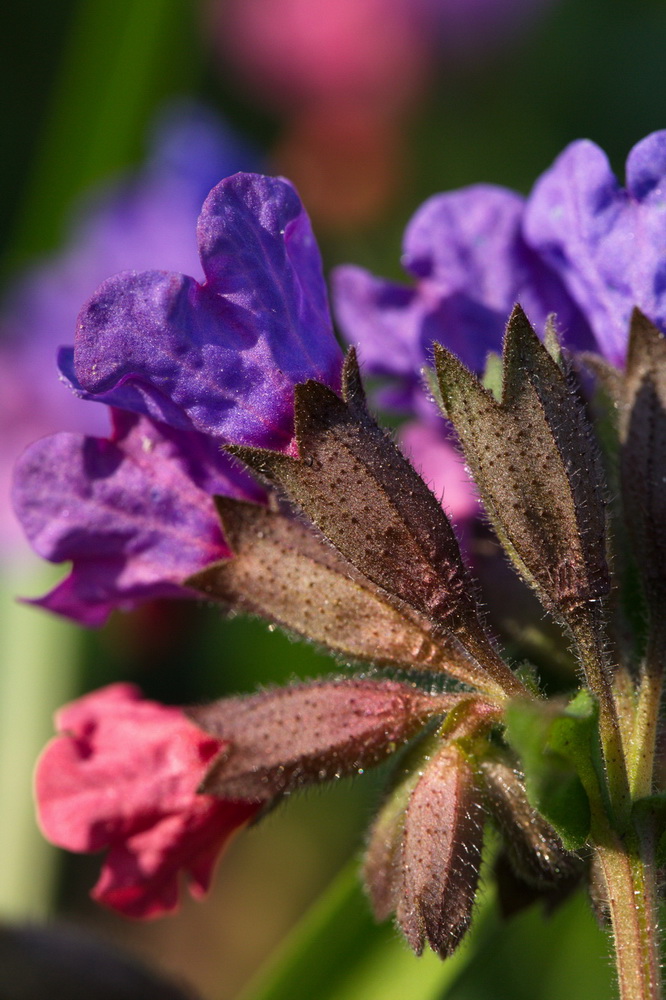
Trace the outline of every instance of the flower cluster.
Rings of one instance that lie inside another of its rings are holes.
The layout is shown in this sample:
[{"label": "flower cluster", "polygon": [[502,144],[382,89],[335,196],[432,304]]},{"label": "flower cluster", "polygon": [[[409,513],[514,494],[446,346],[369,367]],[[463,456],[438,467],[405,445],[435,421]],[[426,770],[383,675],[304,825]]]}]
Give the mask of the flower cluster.
[{"label": "flower cluster", "polygon": [[381,404],[413,417],[402,433],[429,482],[440,487],[442,466],[448,468],[453,479],[451,511],[466,514],[462,469],[455,470],[453,454],[439,413],[423,392],[422,368],[431,363],[433,341],[444,343],[477,373],[483,372],[488,352],[499,350],[507,316],[518,301],[541,332],[548,316],[554,314],[568,348],[597,351],[613,365],[624,364],[631,311],[636,304],[663,330],[666,326],[666,285],[662,278],[665,217],[666,132],[656,132],[638,143],[627,158],[625,188],[618,183],[602,150],[590,141],[573,142],[540,178],[527,198],[497,186],[477,185],[431,197],[416,213],[405,232],[402,261],[413,283],[407,286],[377,278],[356,266],[339,267],[333,278],[337,319],[347,340],[357,344],[366,373],[386,377],[390,386],[380,397]]},{"label": "flower cluster", "polygon": [[[370,837],[364,876],[378,917],[393,913],[414,950],[451,954],[470,923],[487,818],[501,833],[511,880],[537,894],[559,893],[585,875],[581,849],[592,847],[613,907],[621,876],[607,859],[638,817],[633,804],[653,792],[656,662],[663,662],[666,543],[663,535],[666,347],[659,254],[666,226],[660,183],[666,162],[666,133],[647,137],[629,156],[626,190],[619,187],[597,147],[576,142],[538,182],[526,203],[510,192],[484,187],[441,196],[424,205],[408,229],[405,261],[417,283],[404,289],[347,268],[337,278],[338,315],[370,371],[397,379],[403,402],[416,399],[422,365],[435,364],[429,380],[465,454],[490,522],[518,572],[568,635],[585,687],[572,701],[544,698],[530,671],[514,671],[488,630],[451,522],[441,504],[369,410],[354,347],[344,357],[333,335],[318,253],[305,211],[287,181],[240,174],[217,185],[204,205],[197,233],[205,282],[165,271],[123,274],[104,283],[79,315],[74,348],[61,352],[61,371],[77,395],[109,405],[115,425],[110,440],[62,434],[33,445],[19,465],[14,496],[27,533],[42,556],[73,563],[68,579],[39,603],[89,624],[102,622],[111,609],[158,595],[200,596],[266,618],[371,671],[264,692],[183,711],[143,702],[126,685],[109,689],[67,707],[38,771],[38,796],[45,833],[72,850],[110,849],[96,896],[130,915],[151,915],[174,908],[178,867],[190,871],[195,892],[206,888],[214,856],[233,829],[298,788],[366,770],[405,746]],[[610,516],[619,541],[632,534],[648,617],[652,666],[635,682],[625,621],[611,640],[610,592],[623,586],[623,568],[610,572]],[[622,511],[608,504],[604,472],[581,380],[559,337],[573,348],[598,346],[594,369],[617,419],[607,436],[618,462]],[[497,349],[507,313],[499,386],[478,380],[486,351]],[[414,407],[422,420],[431,420],[425,400]],[[518,298],[545,337],[538,338]],[[611,913],[619,940],[625,926]]]}]

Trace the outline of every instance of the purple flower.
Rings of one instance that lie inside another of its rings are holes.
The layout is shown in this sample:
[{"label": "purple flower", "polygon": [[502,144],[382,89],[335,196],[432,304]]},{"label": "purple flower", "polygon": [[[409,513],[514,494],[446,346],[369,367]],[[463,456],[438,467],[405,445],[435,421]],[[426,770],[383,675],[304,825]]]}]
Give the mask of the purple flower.
[{"label": "purple flower", "polygon": [[199,273],[195,234],[196,219],[209,188],[223,176],[254,163],[255,158],[212,113],[195,105],[182,103],[164,114],[156,128],[149,160],[139,173],[90,198],[80,208],[65,248],[27,274],[4,305],[0,319],[3,343],[0,349],[0,387],[3,395],[0,411],[0,533],[4,553],[18,549],[18,527],[9,506],[10,469],[23,448],[37,437],[61,429],[107,434],[109,418],[102,408],[84,405],[57,379],[56,352],[59,346],[72,340],[78,310],[99,284],[111,274],[129,268],[164,267]]},{"label": "purple flower", "polygon": [[101,625],[115,607],[129,608],[149,598],[197,595],[183,587],[183,581],[210,563],[230,554],[221,532],[212,495],[262,500],[261,490],[207,438],[195,432],[184,433],[133,414],[113,410],[115,428],[110,440],[65,431],[38,441],[24,452],[17,465],[14,492],[15,508],[30,542],[39,554],[52,562],[73,561],[70,575],[50,593],[33,603],[91,626]]},{"label": "purple flower", "polygon": [[473,371],[482,372],[488,351],[499,351],[507,318],[517,299],[521,302],[538,329],[542,329],[548,314],[556,310],[560,327],[580,346],[591,346],[591,335],[586,322],[557,276],[525,242],[521,229],[525,199],[508,190],[488,185],[478,185],[430,198],[417,212],[406,229],[402,262],[415,283],[410,287],[379,279],[356,267],[339,267],[334,277],[336,315],[346,339],[359,345],[360,356],[369,373],[389,378],[389,386],[378,397],[383,406],[419,417],[407,439],[407,451],[428,482],[439,481],[442,467],[458,468],[453,489],[444,490],[444,505],[454,518],[464,521],[474,509],[473,488],[447,436],[446,426],[423,384],[423,367],[431,363],[432,344],[437,341],[451,348]]},{"label": "purple flower", "polygon": [[515,303],[519,301],[539,332],[553,312],[567,347],[596,350],[617,366],[624,362],[631,310],[636,304],[657,324],[666,330],[666,266],[663,253],[666,237],[666,132],[656,132],[637,144],[628,156],[625,189],[619,185],[602,150],[589,141],[572,143],[536,183],[528,199],[501,188],[481,184],[433,197],[419,209],[405,231],[403,262],[414,283],[409,287],[377,278],[356,267],[339,268],[334,279],[336,314],[346,339],[356,344],[369,372],[389,379],[379,398],[384,405],[423,420],[443,436],[446,428],[423,388],[422,368],[430,362],[432,342],[440,341],[473,370],[482,371],[488,351],[499,350],[507,316]]},{"label": "purple flower", "polygon": [[484,184],[432,197],[417,212],[406,229],[402,262],[415,283],[410,287],[378,279],[358,268],[344,267],[337,269],[334,286],[336,313],[346,339],[359,344],[360,354],[370,372],[399,379],[400,393],[392,398],[423,413],[423,403],[419,401],[422,367],[429,362],[433,341],[440,341],[450,348],[472,369],[482,371],[488,350],[499,350],[506,320],[515,302],[519,300],[537,328],[542,328],[549,313],[557,311],[560,327],[567,332],[569,340],[585,346],[591,343],[588,325],[558,277],[523,238],[521,227],[525,200],[507,189]]},{"label": "purple flower", "polygon": [[529,199],[524,221],[524,233],[530,245],[559,276],[591,326],[600,352],[614,364],[622,364],[625,358],[630,314],[635,304],[660,327],[666,330],[666,130],[649,135],[632,149],[626,162],[626,188],[620,186],[603,151],[591,141],[573,142],[537,182]]},{"label": "purple flower", "polygon": [[343,356],[332,332],[319,255],[306,215],[293,188],[285,181],[240,173],[214,187],[200,216],[198,234],[205,281],[165,272],[126,272],[105,282],[80,315],[74,349],[61,352],[72,382],[82,396],[111,404],[115,428],[110,440],[66,432],[39,441],[25,452],[16,469],[14,507],[35,550],[53,562],[72,560],[72,572],[59,587],[36,603],[89,625],[100,625],[114,607],[130,607],[147,598],[196,595],[182,586],[190,576],[229,554],[212,501],[215,495],[261,501],[264,492],[222,452],[221,443],[258,444],[289,452],[293,434],[294,385],[311,377],[338,387]]},{"label": "purple flower", "polygon": [[80,395],[149,416],[182,431],[195,430],[224,441],[288,450],[293,436],[293,386],[312,377],[337,389],[343,356],[333,334],[318,249],[306,214],[294,189],[287,181],[250,174],[238,174],[220,183],[208,196],[199,219],[197,234],[205,282],[180,274],[154,271],[124,273],[104,283],[79,316],[74,349],[61,352],[61,370]]}]

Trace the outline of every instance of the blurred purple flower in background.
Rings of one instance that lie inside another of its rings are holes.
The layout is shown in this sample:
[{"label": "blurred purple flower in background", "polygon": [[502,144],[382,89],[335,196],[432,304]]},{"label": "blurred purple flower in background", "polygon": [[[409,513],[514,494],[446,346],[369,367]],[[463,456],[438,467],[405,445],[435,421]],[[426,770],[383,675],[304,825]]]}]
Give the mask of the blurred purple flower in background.
[{"label": "blurred purple flower in background", "polygon": [[109,424],[105,410],[85,405],[57,380],[56,350],[73,338],[78,310],[102,281],[118,271],[159,267],[200,275],[194,225],[208,190],[223,177],[254,164],[256,157],[215,115],[199,105],[183,102],[165,111],[156,124],[148,160],[142,170],[88,197],[80,207],[64,248],[26,274],[5,301],[0,318],[0,388],[3,397],[0,412],[0,537],[4,553],[21,553],[21,534],[9,504],[9,487],[12,465],[25,445],[50,432],[63,429],[107,433]]}]

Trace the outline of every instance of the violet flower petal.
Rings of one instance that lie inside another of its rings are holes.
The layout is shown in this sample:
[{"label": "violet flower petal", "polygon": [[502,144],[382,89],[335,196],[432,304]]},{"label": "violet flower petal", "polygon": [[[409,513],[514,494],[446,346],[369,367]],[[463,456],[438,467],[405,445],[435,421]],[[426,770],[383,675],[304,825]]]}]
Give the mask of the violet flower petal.
[{"label": "violet flower petal", "polygon": [[196,221],[207,193],[223,177],[257,163],[257,155],[247,148],[213,112],[188,100],[171,104],[158,118],[148,145],[148,161],[135,172],[87,193],[75,208],[66,241],[58,251],[12,281],[0,306],[0,501],[0,549],[3,559],[24,557],[23,539],[9,502],[11,469],[20,452],[33,440],[62,429],[104,435],[109,424],[105,407],[92,407],[79,400],[57,378],[56,351],[72,339],[79,309],[106,277],[123,270],[162,267],[200,276],[201,272],[196,243]]},{"label": "violet flower petal", "polygon": [[332,332],[318,250],[306,215],[293,188],[286,181],[249,174],[238,174],[220,183],[208,196],[198,223],[200,254],[207,281],[202,285],[187,276],[161,272],[127,273],[106,281],[79,316],[72,368],[66,355],[63,359],[64,374],[81,394],[164,421],[181,430],[195,430],[230,441],[287,450],[293,435],[293,392],[295,384],[313,378],[338,389],[342,355]]},{"label": "violet flower petal", "polygon": [[36,442],[24,453],[17,466],[14,490],[15,509],[29,539],[38,553],[53,562],[73,560],[72,572],[59,587],[35,603],[89,625],[100,625],[114,607],[130,607],[152,597],[197,596],[181,586],[183,579],[228,554],[210,493],[257,500],[257,487],[199,434],[184,434],[133,415],[119,414],[116,432],[111,441],[66,432]]},{"label": "violet flower petal", "polygon": [[[549,313],[557,313],[559,326],[565,332],[569,343],[589,342],[589,332],[586,324],[557,275],[547,267],[524,241],[521,230],[525,201],[521,196],[507,189],[491,185],[478,184],[431,198],[419,209],[405,232],[403,265],[431,291],[433,285],[438,296],[462,295],[494,314],[495,332],[492,348],[499,350],[508,315],[516,302],[520,302],[537,329],[542,329]],[[452,350],[470,340],[467,353],[476,348],[474,342],[477,335],[472,324],[459,323],[443,342]],[[479,350],[474,368],[480,371],[486,359]]]},{"label": "violet flower petal", "polygon": [[542,329],[549,314],[556,311],[560,328],[566,333],[568,342],[584,348],[591,345],[591,335],[586,322],[557,276],[524,241],[520,230],[525,201],[512,191],[488,185],[477,185],[432,197],[419,209],[405,231],[403,263],[417,281],[415,289],[376,279],[357,268],[338,268],[334,285],[336,313],[346,338],[359,344],[361,356],[372,374],[400,376],[414,384],[415,374],[429,361],[433,342],[438,340],[452,350],[473,370],[482,371],[488,350],[499,350],[508,314],[519,300],[537,327]]},{"label": "violet flower petal", "polygon": [[524,224],[525,238],[560,275],[569,292],[589,319],[600,351],[614,364],[622,364],[625,358],[631,309],[637,304],[661,329],[666,329],[666,265],[663,260],[666,235],[666,131],[650,134],[632,149],[626,164],[626,189],[620,186],[603,151],[593,143],[585,140],[572,143],[537,182],[529,199]]}]

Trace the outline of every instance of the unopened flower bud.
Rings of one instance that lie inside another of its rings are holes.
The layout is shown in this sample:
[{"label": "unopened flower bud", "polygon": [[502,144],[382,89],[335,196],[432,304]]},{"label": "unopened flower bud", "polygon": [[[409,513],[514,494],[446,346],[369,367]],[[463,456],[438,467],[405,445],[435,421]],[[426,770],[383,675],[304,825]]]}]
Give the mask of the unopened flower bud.
[{"label": "unopened flower bud", "polygon": [[522,880],[535,887],[551,886],[559,882],[572,878],[580,867],[579,859],[564,848],[559,837],[550,825],[529,803],[522,776],[508,763],[497,758],[480,762],[480,771],[485,783],[485,802],[492,817],[503,836],[508,857],[516,873]]},{"label": "unopened flower bud", "polygon": [[420,772],[416,772],[396,791],[397,798],[385,806],[372,833],[365,872],[371,898],[379,919],[395,908],[397,922],[414,951],[421,955],[426,942],[443,958],[453,953],[469,926],[478,881],[483,835],[483,807],[472,764],[460,746],[450,744],[434,755]]}]

